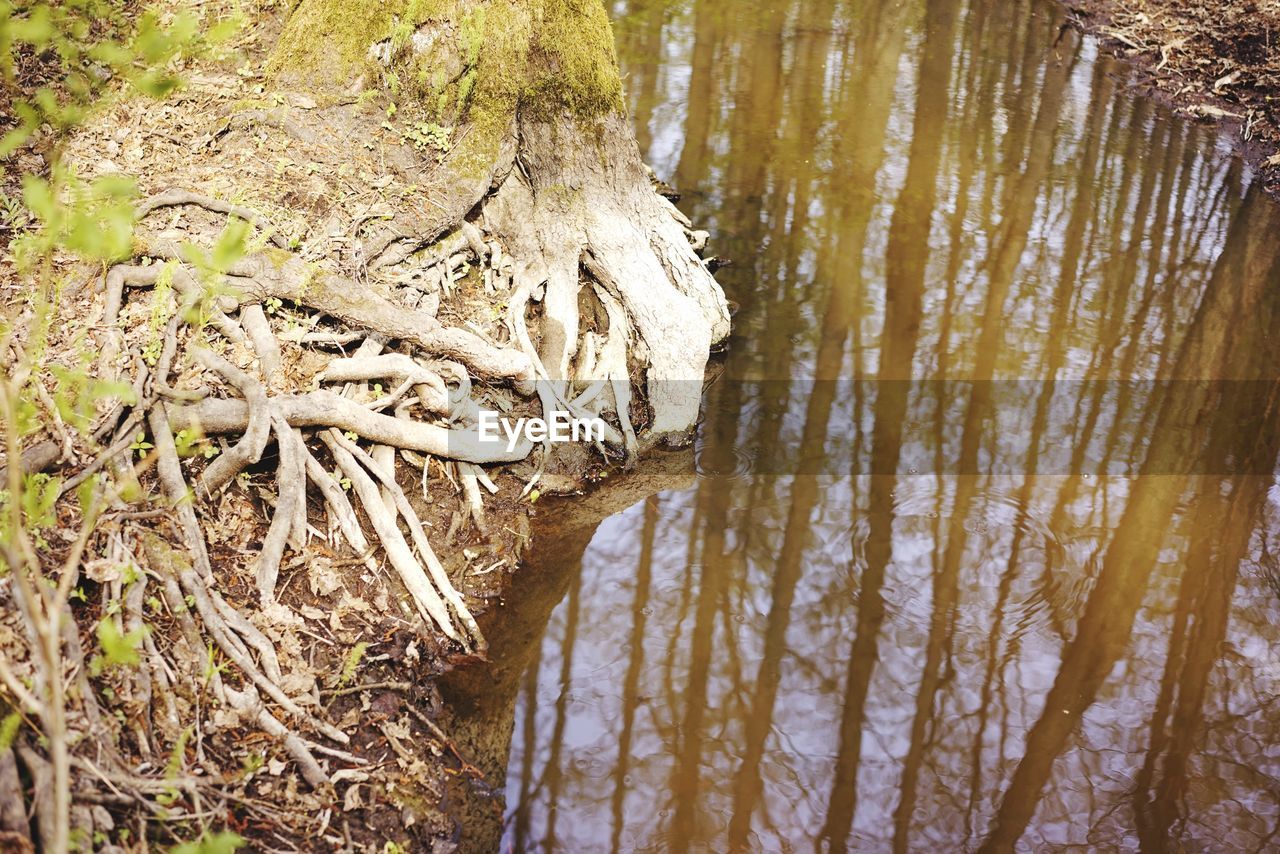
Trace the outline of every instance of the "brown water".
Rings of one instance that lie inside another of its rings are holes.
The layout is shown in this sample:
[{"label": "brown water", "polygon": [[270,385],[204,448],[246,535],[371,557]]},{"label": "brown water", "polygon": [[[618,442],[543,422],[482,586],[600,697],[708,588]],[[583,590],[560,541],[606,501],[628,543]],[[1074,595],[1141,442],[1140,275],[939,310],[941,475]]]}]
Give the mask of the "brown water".
[{"label": "brown water", "polygon": [[504,849],[578,852],[612,850],[1280,850],[1280,584],[1280,494],[1274,474],[1280,443],[1280,215],[1215,135],[1143,98],[1049,4],[1014,0],[675,0],[617,4],[618,45],[640,143],[657,172],[685,193],[680,206],[714,236],[711,250],[734,261],[718,275],[738,309],[723,376],[706,391],[707,415],[695,454],[661,459],[599,501],[597,520],[578,510],[541,532],[493,646],[500,660],[468,697],[476,719],[511,737],[505,780]]}]

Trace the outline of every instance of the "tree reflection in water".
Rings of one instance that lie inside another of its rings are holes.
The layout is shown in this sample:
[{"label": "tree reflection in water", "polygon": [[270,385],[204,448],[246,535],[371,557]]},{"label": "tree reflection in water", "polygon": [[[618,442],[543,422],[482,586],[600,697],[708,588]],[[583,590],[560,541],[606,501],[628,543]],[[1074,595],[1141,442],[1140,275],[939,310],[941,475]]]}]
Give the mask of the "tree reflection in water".
[{"label": "tree reflection in water", "polygon": [[611,515],[545,529],[510,605],[521,613],[494,641],[495,669],[451,684],[459,732],[490,732],[474,746],[508,796],[466,832],[523,850],[992,850],[1047,847],[1264,850],[1280,825],[1280,715],[1280,604],[1272,587],[1280,506],[1273,476],[1280,447],[1280,215],[1208,131],[1135,96],[1053,6],[1034,0],[736,0],[616,2],[619,48],[639,137],[657,171],[685,192],[681,205],[734,263],[719,275],[739,311],[723,377],[708,389],[697,480],[652,477]]}]

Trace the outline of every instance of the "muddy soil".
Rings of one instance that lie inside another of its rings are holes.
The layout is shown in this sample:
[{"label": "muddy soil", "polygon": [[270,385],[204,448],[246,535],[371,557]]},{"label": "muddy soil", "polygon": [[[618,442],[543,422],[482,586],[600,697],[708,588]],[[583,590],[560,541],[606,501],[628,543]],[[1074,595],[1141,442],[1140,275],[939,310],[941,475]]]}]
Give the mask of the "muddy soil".
[{"label": "muddy soil", "polygon": [[1105,49],[1135,66],[1135,84],[1182,113],[1219,124],[1248,161],[1260,173],[1268,192],[1280,196],[1280,0],[1064,0],[1076,26],[1101,38]]}]

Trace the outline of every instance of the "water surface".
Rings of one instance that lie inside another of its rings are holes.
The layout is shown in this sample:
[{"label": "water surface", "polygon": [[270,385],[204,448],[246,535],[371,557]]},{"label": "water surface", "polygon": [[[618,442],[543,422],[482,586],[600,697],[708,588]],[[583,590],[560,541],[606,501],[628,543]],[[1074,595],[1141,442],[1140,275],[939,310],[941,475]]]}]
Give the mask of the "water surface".
[{"label": "water surface", "polygon": [[1178,118],[1146,98],[1048,3],[986,0],[639,0],[615,4],[618,47],[642,151],[731,265],[718,274],[738,313],[722,376],[708,388],[693,477],[644,481],[608,517],[542,531],[512,599],[540,589],[545,601],[494,646],[500,658],[476,706],[512,735],[505,776],[504,849],[549,851],[664,850],[1269,850],[1280,844],[1280,646],[1280,495],[1274,475],[1280,443],[1280,215],[1212,130]]}]

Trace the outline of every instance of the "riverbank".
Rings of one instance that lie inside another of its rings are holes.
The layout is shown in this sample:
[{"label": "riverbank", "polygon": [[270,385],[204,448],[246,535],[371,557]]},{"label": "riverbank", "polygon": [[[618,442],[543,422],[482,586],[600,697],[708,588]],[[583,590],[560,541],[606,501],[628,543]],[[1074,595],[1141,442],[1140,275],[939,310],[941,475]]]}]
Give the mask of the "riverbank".
[{"label": "riverbank", "polygon": [[1179,112],[1222,126],[1250,165],[1258,169],[1267,191],[1280,196],[1280,3],[1275,0],[1228,0],[1210,5],[1196,0],[1064,0],[1074,23],[1087,33],[1100,37],[1104,49],[1135,67],[1135,84]]},{"label": "riverbank", "polygon": [[[28,516],[39,572],[77,572],[67,586],[67,638],[56,665],[76,678],[64,704],[12,689],[42,680],[19,585],[0,583],[0,658],[9,694],[1,690],[0,802],[26,807],[0,818],[0,850],[48,849],[57,827],[113,851],[179,843],[225,827],[257,850],[451,850],[460,831],[453,802],[471,794],[492,808],[497,790],[447,726],[436,681],[442,674],[482,662],[505,602],[523,595],[513,580],[542,499],[586,488],[616,467],[587,444],[555,444],[555,452],[489,455],[448,443],[468,434],[458,424],[491,406],[515,419],[544,411],[511,373],[475,371],[470,351],[511,355],[518,334],[541,345],[540,314],[514,286],[516,254],[479,218],[420,245],[389,225],[432,211],[447,189],[439,171],[454,129],[431,123],[418,102],[379,90],[329,100],[275,87],[266,71],[270,48],[280,40],[281,8],[263,4],[222,54],[174,66],[183,86],[163,101],[115,89],[65,139],[43,130],[8,160],[0,191],[0,328],[7,369],[36,350],[31,384],[52,390],[40,427],[22,436],[21,465],[51,504]],[[125,265],[91,267],[69,253],[51,254],[43,276],[59,293],[45,324],[30,295],[40,291],[12,257],[41,224],[19,204],[21,178],[48,174],[56,140],[59,162],[85,186],[133,184],[141,201]],[[77,397],[90,430],[70,431],[59,414],[68,366],[88,366],[84,379],[132,386],[130,403]],[[94,518],[63,483],[109,468],[122,496]],[[68,743],[69,822],[31,780],[57,775],[45,744]],[[250,279],[282,277],[291,266],[300,273],[294,294],[249,293]],[[259,411],[259,427],[209,416],[242,396]],[[322,436],[279,406],[307,400],[321,404]],[[19,77],[30,97],[59,67],[35,63]],[[54,739],[26,722],[55,707],[62,722]],[[352,314],[373,305],[399,334],[378,331]],[[457,339],[428,358],[423,338],[442,329]],[[647,425],[637,406],[630,420],[644,450]],[[602,353],[608,354],[606,326],[592,319]],[[333,373],[363,359],[375,372]],[[396,444],[402,430],[438,439]],[[330,423],[343,410],[358,424]]]}]

